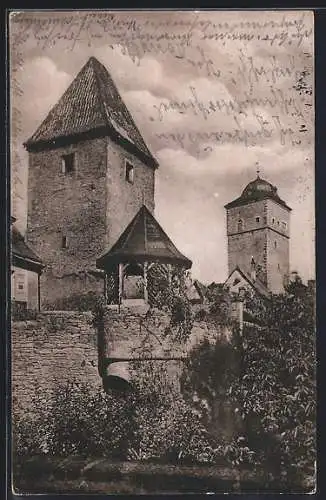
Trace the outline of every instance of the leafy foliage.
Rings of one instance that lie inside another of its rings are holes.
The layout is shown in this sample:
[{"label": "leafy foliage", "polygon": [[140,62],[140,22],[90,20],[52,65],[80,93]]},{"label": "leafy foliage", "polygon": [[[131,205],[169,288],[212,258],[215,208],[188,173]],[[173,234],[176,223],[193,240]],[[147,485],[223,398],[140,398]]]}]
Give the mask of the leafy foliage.
[{"label": "leafy foliage", "polygon": [[114,458],[125,458],[128,439],[130,401],[122,397],[117,398],[111,394],[106,394],[99,388],[97,392],[89,386],[71,382],[67,385],[58,387],[45,406],[40,399],[34,398],[34,415],[23,417],[21,411],[16,413],[13,420],[14,428],[13,434],[16,453],[20,454],[43,453],[60,456],[76,455],[99,456]]},{"label": "leafy foliage", "polygon": [[[254,296],[245,297],[245,306],[254,322],[244,325],[242,336],[235,329],[232,344],[211,345],[207,342],[203,342],[192,352],[183,377],[183,389],[189,400],[195,398],[194,404],[199,410],[207,423],[214,418],[215,401],[220,398],[224,403],[231,402],[241,424],[236,430],[237,453],[244,448],[250,451],[252,459],[274,475],[287,484],[303,484],[307,477],[313,477],[315,456],[315,420],[316,416],[315,399],[315,333],[314,294],[310,287],[305,286],[298,277],[288,285],[285,293],[281,295],[273,295],[269,301],[263,301]],[[193,387],[195,394],[191,392]]]},{"label": "leafy foliage", "polygon": [[206,308],[206,313],[204,316],[201,311],[202,316],[216,324],[222,325],[226,325],[230,326],[232,322],[230,316],[231,303],[233,298],[226,288],[220,284],[213,283],[207,286],[206,291],[206,297],[208,304],[208,308]]},{"label": "leafy foliage", "polygon": [[232,385],[229,392],[237,403],[243,419],[246,425],[248,437],[254,450],[259,454],[262,462],[268,462],[278,471],[286,469],[288,477],[313,474],[315,455],[315,374],[315,345],[314,298],[309,289],[299,279],[289,285],[285,294],[273,296],[264,309],[260,309],[260,323],[264,326],[259,330],[253,327],[245,327],[243,334],[241,373],[239,381]]},{"label": "leafy foliage", "polygon": [[184,270],[178,267],[171,267],[169,279],[168,269],[164,266],[160,265],[154,265],[151,269],[148,275],[148,287],[150,291],[149,298],[149,303],[152,308],[156,308],[168,311],[171,316],[171,329],[167,332],[172,335],[174,340],[178,342],[187,340],[191,332],[193,324],[193,317],[191,305],[186,293],[185,284],[186,274]]}]

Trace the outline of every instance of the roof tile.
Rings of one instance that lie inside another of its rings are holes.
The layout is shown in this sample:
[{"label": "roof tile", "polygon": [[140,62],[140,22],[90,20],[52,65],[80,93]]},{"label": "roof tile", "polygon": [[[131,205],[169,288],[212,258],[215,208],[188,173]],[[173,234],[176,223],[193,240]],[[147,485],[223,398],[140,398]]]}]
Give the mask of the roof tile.
[{"label": "roof tile", "polygon": [[49,142],[62,138],[76,135],[102,128],[107,128],[108,136],[112,130],[119,136],[127,141],[157,165],[157,162],[152,155],[144,141],[131,115],[121,97],[108,71],[95,57],[91,57],[77,75],[73,81],[36,131],[24,145],[29,148],[38,143]]}]

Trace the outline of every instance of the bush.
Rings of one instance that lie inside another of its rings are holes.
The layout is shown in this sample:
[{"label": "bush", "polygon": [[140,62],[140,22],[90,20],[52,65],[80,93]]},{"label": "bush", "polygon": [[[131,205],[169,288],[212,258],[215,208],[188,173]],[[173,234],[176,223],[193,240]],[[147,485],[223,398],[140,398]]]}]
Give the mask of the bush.
[{"label": "bush", "polygon": [[[220,462],[224,452],[223,446],[206,429],[196,411],[192,409],[166,380],[162,372],[158,369],[154,375],[150,368],[145,369],[134,390],[127,393],[115,393],[105,394],[101,389],[94,391],[89,386],[71,383],[56,390],[50,402],[45,403],[41,396],[34,401],[34,416],[24,414],[16,408],[13,420],[13,442],[15,455],[33,455],[46,454],[58,456],[72,456],[103,457],[122,460],[157,460],[163,463],[180,463],[207,464]],[[145,385],[149,374],[152,379],[153,386]]]},{"label": "bush", "polygon": [[34,416],[20,417],[21,411],[14,416],[13,425],[14,451],[19,455],[42,453],[61,456],[75,455],[98,456],[125,459],[127,450],[130,408],[128,398],[116,397],[112,394],[105,394],[100,388],[96,391],[87,385],[70,383],[65,386],[58,387],[46,405],[39,399],[34,398]]}]

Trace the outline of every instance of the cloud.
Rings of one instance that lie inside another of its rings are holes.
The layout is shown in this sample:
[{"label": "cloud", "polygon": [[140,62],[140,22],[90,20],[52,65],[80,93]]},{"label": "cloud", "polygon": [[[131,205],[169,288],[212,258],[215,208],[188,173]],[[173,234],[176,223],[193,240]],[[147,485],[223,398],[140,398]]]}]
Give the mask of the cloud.
[{"label": "cloud", "polygon": [[20,86],[24,94],[23,98],[19,99],[19,105],[24,115],[25,125],[24,127],[27,135],[32,134],[36,128],[41,122],[66,89],[72,80],[72,75],[59,70],[54,62],[47,57],[36,57],[30,60],[26,60],[22,67],[18,71],[17,77]]},{"label": "cloud", "polygon": [[[22,111],[22,130],[20,139],[24,140],[35,130],[90,56],[95,56],[107,67],[149,147],[160,163],[156,179],[156,215],[180,250],[193,260],[193,274],[204,281],[221,281],[227,277],[227,266],[224,204],[239,195],[245,185],[256,176],[256,161],[260,164],[261,175],[279,188],[279,194],[292,207],[291,262],[306,277],[313,276],[314,268],[313,224],[314,214],[313,144],[314,126],[313,105],[311,97],[298,94],[293,88],[296,79],[295,72],[307,69],[313,79],[313,36],[303,38],[301,45],[252,40],[236,39],[202,40],[203,26],[193,28],[193,45],[187,46],[183,58],[177,58],[173,52],[178,44],[175,40],[167,51],[169,41],[148,45],[138,59],[133,57],[136,41],[126,35],[119,44],[99,29],[104,38],[94,36],[89,46],[87,39],[78,41],[71,51],[68,43],[58,42],[43,49],[32,42],[31,36],[23,48],[25,63],[17,75],[24,97],[14,96],[14,104]],[[303,16],[303,12],[173,12],[152,12],[116,13],[117,18],[133,17],[145,23],[164,21],[175,23],[166,29],[169,35],[184,33],[184,22],[197,20],[216,24],[212,31],[217,34],[227,31],[226,24],[298,20]],[[220,143],[208,135],[214,132],[232,132],[235,127],[235,116],[247,131],[255,131],[259,125],[255,113],[270,123],[276,114],[284,127],[292,129],[297,145],[287,142],[284,146],[276,132],[251,146],[232,141],[227,135]],[[198,107],[181,110],[163,109],[163,119],[158,114],[159,107],[170,100],[183,102],[194,98],[191,88],[195,89],[197,97],[205,107],[210,101],[229,102],[244,98],[248,94],[261,101],[248,106],[244,115],[221,108],[213,110],[207,117]],[[262,101],[271,95],[271,85],[281,91],[287,99],[294,98],[303,111],[303,121],[291,110],[287,112],[281,98],[273,108]],[[189,137],[195,132],[207,133],[196,141],[175,139],[161,140],[157,134],[183,134]],[[280,70],[277,85],[268,81],[273,67],[273,55]],[[304,13],[306,30],[313,26],[312,13]],[[292,57],[294,66],[293,75],[282,74]],[[27,154],[19,149],[21,168],[26,169]],[[308,132],[298,132],[302,123],[306,124]],[[273,34],[278,30],[268,29]]]}]

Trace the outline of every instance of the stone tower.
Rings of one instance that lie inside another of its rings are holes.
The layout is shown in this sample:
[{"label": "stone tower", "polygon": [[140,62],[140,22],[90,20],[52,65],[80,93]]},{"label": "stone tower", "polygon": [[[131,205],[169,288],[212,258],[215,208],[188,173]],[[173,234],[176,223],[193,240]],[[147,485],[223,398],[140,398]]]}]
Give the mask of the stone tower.
[{"label": "stone tower", "polygon": [[258,174],[256,179],[248,184],[243,191],[241,196],[226,205],[228,249],[228,261],[229,275],[236,268],[242,270],[253,282],[257,280],[266,286],[267,290],[273,293],[281,293],[284,289],[284,284],[289,274],[289,267],[290,209],[284,201],[278,196],[277,188],[268,182],[260,178]]},{"label": "stone tower", "polygon": [[103,272],[96,268],[96,259],[113,244],[144,203],[150,210],[154,211],[154,192],[155,170],[158,165],[145,143],[106,68],[95,58],[91,57],[33,135],[25,144],[29,156],[28,215],[27,238],[40,256],[45,265],[41,283],[41,295],[42,303],[89,291],[103,292]]}]

